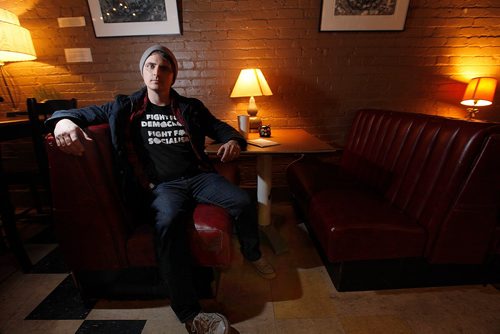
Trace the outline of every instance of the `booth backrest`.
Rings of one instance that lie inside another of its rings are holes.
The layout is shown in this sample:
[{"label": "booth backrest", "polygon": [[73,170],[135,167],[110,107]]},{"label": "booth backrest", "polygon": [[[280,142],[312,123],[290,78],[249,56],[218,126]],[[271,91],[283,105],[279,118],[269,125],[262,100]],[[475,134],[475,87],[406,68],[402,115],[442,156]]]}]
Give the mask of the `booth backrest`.
[{"label": "booth backrest", "polygon": [[[467,257],[472,261],[483,255],[494,229],[498,207],[500,158],[500,125],[480,122],[470,122],[426,115],[367,109],[357,112],[341,161],[342,170],[382,193],[388,201],[426,229],[428,236],[426,255],[431,262],[446,262],[457,255],[462,258]],[[476,254],[450,254],[457,249],[446,245],[455,245],[462,240],[482,244]],[[479,233],[471,233],[477,222],[481,226]]]}]

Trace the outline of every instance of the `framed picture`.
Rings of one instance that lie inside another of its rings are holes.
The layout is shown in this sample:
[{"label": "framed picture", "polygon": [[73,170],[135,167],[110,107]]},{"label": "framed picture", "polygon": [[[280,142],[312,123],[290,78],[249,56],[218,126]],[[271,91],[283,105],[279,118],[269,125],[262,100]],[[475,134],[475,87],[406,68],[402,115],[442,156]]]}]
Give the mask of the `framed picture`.
[{"label": "framed picture", "polygon": [[128,36],[149,35],[159,35],[180,34],[180,28],[176,0],[124,0],[120,1],[112,0],[88,0],[89,7],[96,37]]},{"label": "framed picture", "polygon": [[409,0],[323,0],[321,18],[320,31],[350,31],[383,30],[403,30],[409,3]]}]

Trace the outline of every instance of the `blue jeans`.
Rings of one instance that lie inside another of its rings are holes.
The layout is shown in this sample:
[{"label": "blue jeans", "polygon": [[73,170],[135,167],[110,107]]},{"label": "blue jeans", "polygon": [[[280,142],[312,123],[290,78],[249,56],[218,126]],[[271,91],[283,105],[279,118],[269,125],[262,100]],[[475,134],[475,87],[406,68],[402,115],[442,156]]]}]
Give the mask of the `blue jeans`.
[{"label": "blue jeans", "polygon": [[194,176],[161,183],[153,189],[154,199],[151,205],[155,211],[156,244],[161,278],[165,280],[169,288],[172,309],[183,323],[190,319],[200,311],[200,307],[193,282],[193,263],[187,238],[185,220],[191,215],[195,204],[199,203],[212,204],[222,207],[232,216],[243,256],[250,261],[254,261],[260,258],[259,240],[256,209],[247,192],[230,182],[222,176],[216,173],[201,173]]}]

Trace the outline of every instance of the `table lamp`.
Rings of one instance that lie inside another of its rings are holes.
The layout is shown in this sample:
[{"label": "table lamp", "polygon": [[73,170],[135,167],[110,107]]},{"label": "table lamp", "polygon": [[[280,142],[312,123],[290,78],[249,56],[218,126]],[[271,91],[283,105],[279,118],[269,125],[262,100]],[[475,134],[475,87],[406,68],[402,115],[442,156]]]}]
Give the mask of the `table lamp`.
[{"label": "table lamp", "polygon": [[263,74],[260,69],[242,69],[235,84],[230,97],[234,98],[237,97],[250,97],[247,112],[250,117],[250,132],[257,132],[262,123],[261,119],[257,116],[258,110],[255,101],[254,96],[269,96],[273,94]]},{"label": "table lamp", "polygon": [[9,11],[0,8],[0,68],[2,79],[7,91],[12,107],[14,114],[18,111],[16,104],[6,79],[3,67],[5,62],[27,61],[36,59],[36,55],[30,33],[29,31],[21,26],[17,15]]},{"label": "table lamp", "polygon": [[497,83],[497,79],[490,77],[478,77],[470,80],[468,84],[461,102],[462,105],[469,106],[467,109],[468,115],[468,119],[470,120],[475,117],[476,113],[479,111],[478,107],[487,106],[492,104],[494,96]]}]

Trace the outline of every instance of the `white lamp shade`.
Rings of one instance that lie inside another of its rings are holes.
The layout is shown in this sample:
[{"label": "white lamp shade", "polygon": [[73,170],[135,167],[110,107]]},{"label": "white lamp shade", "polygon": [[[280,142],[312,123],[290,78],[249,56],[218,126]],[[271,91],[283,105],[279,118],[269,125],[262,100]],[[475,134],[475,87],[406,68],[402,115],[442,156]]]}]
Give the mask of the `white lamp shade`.
[{"label": "white lamp shade", "polygon": [[263,95],[268,96],[273,94],[263,74],[260,69],[243,69],[240,73],[238,78],[232,91],[230,97],[244,97],[261,96]]},{"label": "white lamp shade", "polygon": [[6,62],[25,61],[36,59],[36,54],[31,37],[30,32],[26,29],[20,26],[17,16],[9,11],[0,8],[0,63]]},{"label": "white lamp shade", "polygon": [[487,106],[492,104],[495,93],[497,82],[496,78],[486,77],[482,77],[476,78],[470,80],[466,89],[463,97],[461,103],[462,105],[471,106]]}]

